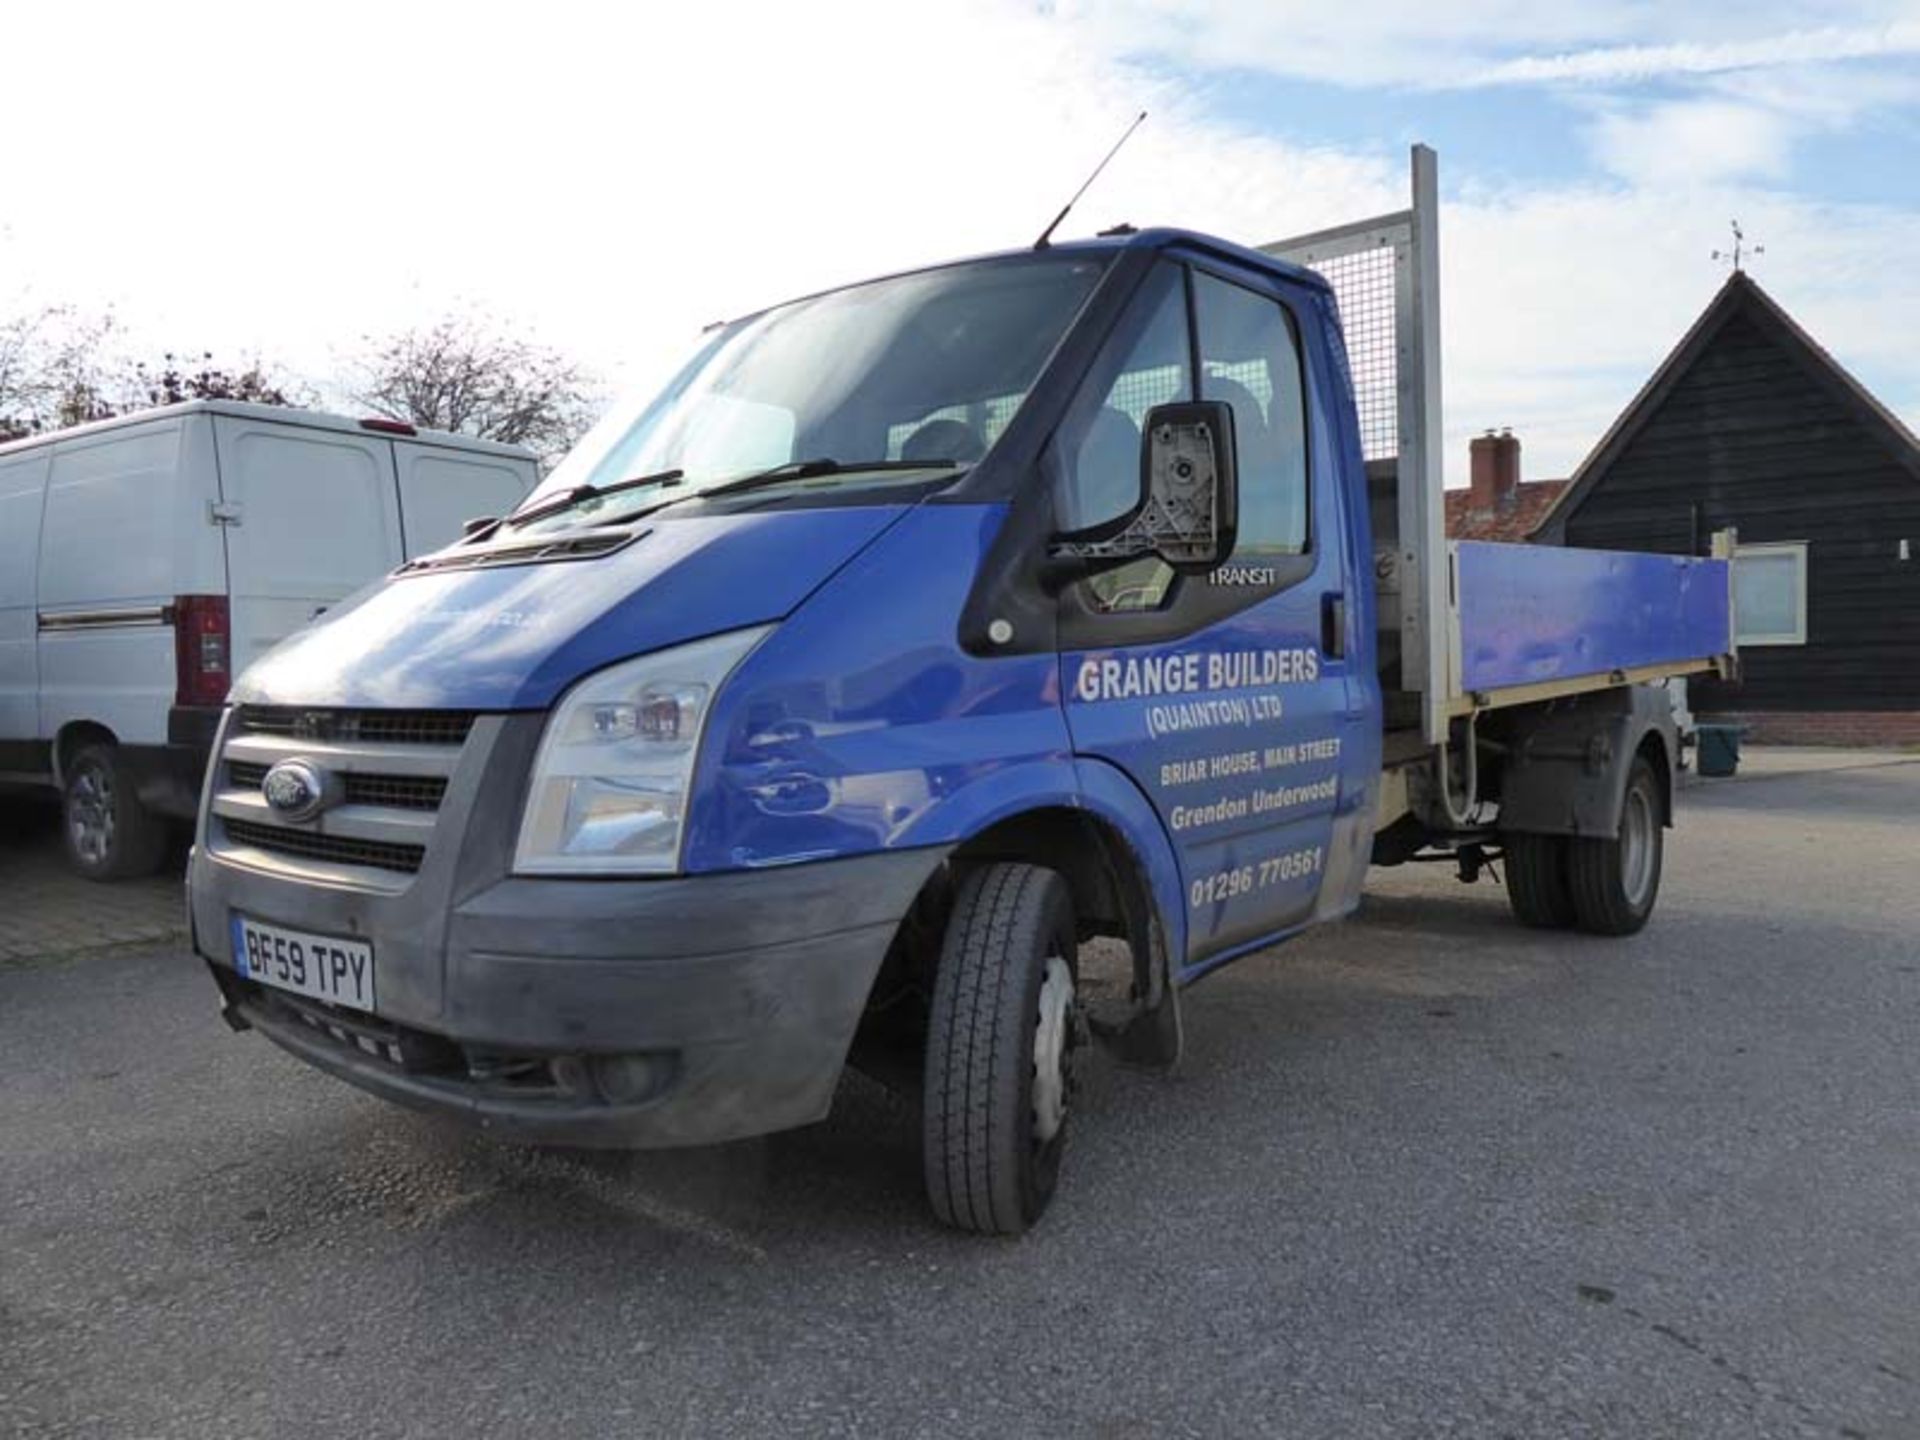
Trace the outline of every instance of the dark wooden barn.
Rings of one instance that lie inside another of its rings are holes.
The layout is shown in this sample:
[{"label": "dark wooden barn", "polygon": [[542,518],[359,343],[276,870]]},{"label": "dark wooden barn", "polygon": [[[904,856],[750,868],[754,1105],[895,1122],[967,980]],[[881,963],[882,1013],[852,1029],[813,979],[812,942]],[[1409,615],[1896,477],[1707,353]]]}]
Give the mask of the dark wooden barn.
[{"label": "dark wooden barn", "polygon": [[1738,715],[1760,739],[1825,743],[1920,743],[1920,441],[1827,353],[1749,276],[1737,270],[1570,481],[1532,538],[1569,546],[1705,553],[1714,530],[1737,528],[1736,609],[1743,668],[1737,682],[1695,682],[1690,702],[1701,715]]}]

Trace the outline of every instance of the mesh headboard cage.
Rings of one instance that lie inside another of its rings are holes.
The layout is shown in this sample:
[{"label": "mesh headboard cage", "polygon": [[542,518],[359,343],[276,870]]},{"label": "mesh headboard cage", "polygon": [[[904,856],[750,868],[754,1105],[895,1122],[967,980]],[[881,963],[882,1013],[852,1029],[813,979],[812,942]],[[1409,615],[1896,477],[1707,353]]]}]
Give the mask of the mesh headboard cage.
[{"label": "mesh headboard cage", "polygon": [[1399,450],[1397,346],[1396,341],[1395,248],[1384,243],[1369,249],[1308,262],[1333,288],[1342,323],[1358,413],[1360,436],[1364,456],[1368,461],[1394,458]]},{"label": "mesh headboard cage", "polygon": [[1430,744],[1449,737],[1448,699],[1457,687],[1447,624],[1449,558],[1444,526],[1440,445],[1442,430],[1440,370],[1437,157],[1425,146],[1412,147],[1411,207],[1260,247],[1263,251],[1316,271],[1329,282],[1337,302],[1354,391],[1362,451],[1371,471],[1381,471],[1392,488],[1369,498],[1391,505],[1392,529],[1376,521],[1375,535],[1391,534],[1389,566],[1376,576],[1383,618],[1399,629],[1401,689],[1419,696],[1420,730]]}]

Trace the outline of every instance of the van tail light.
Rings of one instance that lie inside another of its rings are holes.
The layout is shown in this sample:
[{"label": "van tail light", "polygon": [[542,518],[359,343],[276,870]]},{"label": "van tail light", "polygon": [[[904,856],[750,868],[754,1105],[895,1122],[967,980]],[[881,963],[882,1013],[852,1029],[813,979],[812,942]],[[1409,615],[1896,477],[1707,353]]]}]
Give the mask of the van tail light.
[{"label": "van tail light", "polygon": [[183,706],[218,706],[223,703],[231,683],[230,662],[231,653],[229,603],[224,595],[188,595],[176,597],[172,612],[176,646],[176,704]]}]

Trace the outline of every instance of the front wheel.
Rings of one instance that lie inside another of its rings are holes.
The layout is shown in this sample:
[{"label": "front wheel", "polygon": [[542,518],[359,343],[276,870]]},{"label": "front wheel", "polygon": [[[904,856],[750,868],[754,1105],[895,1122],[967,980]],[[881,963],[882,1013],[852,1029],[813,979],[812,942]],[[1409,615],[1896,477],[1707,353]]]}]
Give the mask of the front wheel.
[{"label": "front wheel", "polygon": [[1597,935],[1622,936],[1639,932],[1651,915],[1659,889],[1663,857],[1662,797],[1659,779],[1645,756],[1634,759],[1625,786],[1619,832],[1613,838],[1576,838],[1570,842],[1568,876],[1577,926]]},{"label": "front wheel", "polygon": [[70,868],[87,879],[105,881],[153,874],[164,859],[167,836],[163,822],[143,805],[114,745],[93,742],[78,749],[65,769],[62,790],[63,837]]},{"label": "front wheel", "polygon": [[1058,872],[1027,864],[997,863],[972,871],[960,882],[944,937],[932,1002],[926,1056],[923,1131],[925,1184],[933,1211],[946,1224],[983,1234],[1020,1235],[1039,1218],[1055,1192],[1066,1137],[1074,1053],[1078,1040],[1074,916],[1068,887]]}]

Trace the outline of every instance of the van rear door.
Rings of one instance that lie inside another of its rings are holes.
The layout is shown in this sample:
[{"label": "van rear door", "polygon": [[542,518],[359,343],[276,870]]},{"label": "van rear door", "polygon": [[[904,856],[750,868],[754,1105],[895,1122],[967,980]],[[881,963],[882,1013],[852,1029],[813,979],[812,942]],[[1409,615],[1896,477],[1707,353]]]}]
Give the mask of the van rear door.
[{"label": "van rear door", "polygon": [[393,442],[397,472],[403,548],[407,559],[444,547],[460,537],[463,523],[470,518],[505,515],[531,490],[536,478],[531,460],[407,441]]},{"label": "van rear door", "polygon": [[67,725],[81,721],[105,727],[122,746],[165,745],[178,685],[177,651],[170,610],[180,595],[219,594],[226,584],[219,534],[209,523],[209,506],[218,495],[205,417],[175,413],[72,435],[54,443],[38,540],[37,620],[40,733],[51,740]]},{"label": "van rear door", "polygon": [[401,563],[402,551],[392,446],[384,437],[224,414],[215,418],[229,568],[233,673],[239,674],[265,651],[362,586]]},{"label": "van rear door", "polygon": [[41,738],[37,646],[37,555],[41,532],[43,503],[52,454],[51,444],[0,458],[0,773],[38,771],[43,768],[36,742]]}]

